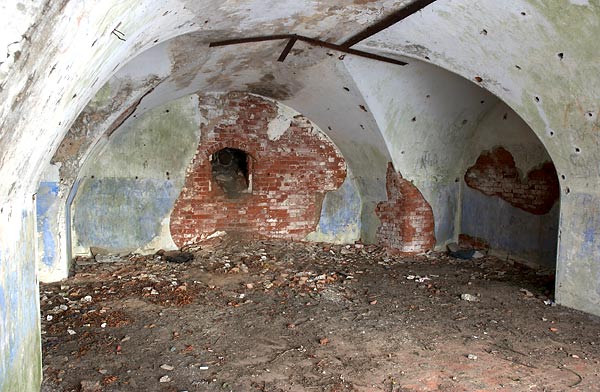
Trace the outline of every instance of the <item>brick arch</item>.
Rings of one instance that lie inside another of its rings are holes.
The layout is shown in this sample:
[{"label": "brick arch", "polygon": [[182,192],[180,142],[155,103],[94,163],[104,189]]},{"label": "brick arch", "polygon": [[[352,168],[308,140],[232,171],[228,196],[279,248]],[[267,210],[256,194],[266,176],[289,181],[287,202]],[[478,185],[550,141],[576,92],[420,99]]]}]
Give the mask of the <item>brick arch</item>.
[{"label": "brick arch", "polygon": [[195,163],[210,159],[211,155],[221,150],[226,148],[230,148],[237,149],[243,151],[254,160],[256,159],[256,152],[250,151],[248,150],[248,146],[235,140],[228,140],[230,141],[215,142],[211,142],[207,145],[203,151],[197,151],[196,155],[193,161]]},{"label": "brick arch", "polygon": [[[346,176],[346,164],[341,154],[333,143],[307,119],[300,115],[290,118],[288,128],[276,138],[270,138],[267,131],[269,124],[278,116],[277,103],[254,95],[242,93],[231,93],[215,97],[200,97],[200,108],[208,122],[201,129],[200,141],[195,155],[186,172],[185,184],[175,204],[170,221],[171,236],[178,246],[200,241],[216,231],[233,231],[245,236],[296,239],[302,239],[316,228],[320,216],[322,201],[326,192],[335,190],[341,186]],[[235,148],[246,152],[252,159],[252,184],[251,191],[232,199],[212,182],[210,156],[222,148]],[[221,110],[214,111],[215,106]]]}]

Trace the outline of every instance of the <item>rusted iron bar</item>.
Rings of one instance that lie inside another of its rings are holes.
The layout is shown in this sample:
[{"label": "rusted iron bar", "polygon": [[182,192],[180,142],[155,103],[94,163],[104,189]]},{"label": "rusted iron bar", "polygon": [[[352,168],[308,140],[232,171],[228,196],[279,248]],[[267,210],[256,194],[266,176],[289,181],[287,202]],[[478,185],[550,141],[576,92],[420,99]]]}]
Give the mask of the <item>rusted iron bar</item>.
[{"label": "rusted iron bar", "polygon": [[314,46],[317,46],[357,56],[402,66],[406,65],[407,63],[403,61],[387,57],[359,50],[352,49],[336,44],[316,39],[294,34],[285,34],[281,35],[263,36],[239,38],[213,42],[209,44],[209,47],[215,47],[240,44],[287,39],[289,40],[288,44],[277,61],[283,61],[288,55],[296,41],[302,41]]},{"label": "rusted iron bar", "polygon": [[209,47],[214,47],[231,45],[247,43],[267,41],[276,40],[289,39],[295,36],[292,34],[279,34],[281,35],[258,36],[242,38],[231,39],[227,40],[212,42],[209,45]]},{"label": "rusted iron bar", "polygon": [[416,0],[408,5],[392,13],[386,17],[349,38],[339,45],[342,47],[348,48],[368,38],[393,25],[413,14],[421,10],[437,0]]},{"label": "rusted iron bar", "polygon": [[291,38],[278,59],[279,62],[283,62],[292,49],[296,42],[298,38],[294,37],[292,38]]},{"label": "rusted iron bar", "polygon": [[406,62],[399,60],[363,51],[344,47],[340,45],[327,42],[307,37],[302,36],[298,36],[298,39],[309,44],[326,48],[345,53],[375,60],[403,66],[408,64]]}]

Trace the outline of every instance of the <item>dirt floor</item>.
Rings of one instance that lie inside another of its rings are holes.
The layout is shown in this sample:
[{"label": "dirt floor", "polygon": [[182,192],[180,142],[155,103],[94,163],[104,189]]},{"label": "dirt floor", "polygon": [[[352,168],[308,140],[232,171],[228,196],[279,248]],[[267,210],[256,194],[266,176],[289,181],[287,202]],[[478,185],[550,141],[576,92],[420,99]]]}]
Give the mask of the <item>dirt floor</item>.
[{"label": "dirt floor", "polygon": [[166,261],[173,255],[135,256],[78,261],[74,277],[57,284],[41,284],[44,391],[480,391],[598,391],[600,387],[600,319],[552,304],[552,277],[490,257],[464,261],[440,253],[411,257],[394,257],[373,246],[334,246],[276,241],[237,242],[225,239],[219,244],[193,251],[193,260]]}]

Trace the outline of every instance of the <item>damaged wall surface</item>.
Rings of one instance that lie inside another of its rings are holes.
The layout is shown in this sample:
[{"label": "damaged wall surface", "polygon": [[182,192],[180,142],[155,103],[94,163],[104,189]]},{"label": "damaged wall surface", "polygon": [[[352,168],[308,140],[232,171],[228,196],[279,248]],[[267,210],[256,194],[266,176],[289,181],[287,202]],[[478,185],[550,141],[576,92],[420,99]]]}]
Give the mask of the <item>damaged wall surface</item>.
[{"label": "damaged wall surface", "polygon": [[[52,209],[53,198],[66,205],[84,163],[104,135],[118,136],[133,116],[194,93],[244,91],[275,99],[303,114],[326,132],[346,160],[360,198],[361,238],[375,243],[380,222],[375,207],[387,199],[385,181],[388,162],[419,190],[433,211],[437,246],[456,239],[470,219],[460,211],[469,197],[482,208],[492,205],[530,222],[559,214],[556,297],[560,304],[600,315],[600,221],[597,207],[600,201],[600,162],[598,109],[600,82],[597,76],[600,3],[596,1],[488,0],[438,0],[425,9],[359,43],[355,48],[405,60],[410,64],[380,71],[380,64],[298,42],[284,63],[276,61],[287,42],[273,41],[230,47],[208,48],[212,41],[256,35],[297,33],[338,43],[411,1],[378,0],[341,6],[334,2],[277,1],[250,2],[241,7],[238,1],[128,1],[50,2],[2,5],[2,12],[11,22],[2,26],[2,48],[9,56],[0,63],[0,311],[0,390],[39,390],[41,371],[36,259],[43,261],[54,241],[54,254],[66,255],[66,229],[67,208]],[[484,151],[491,151],[498,145],[510,152],[523,175],[548,160],[554,164],[560,183],[560,200],[544,215],[529,214],[496,196],[488,196],[461,183],[464,175]],[[492,95],[506,104],[531,128],[549,155],[525,161],[518,149],[498,143],[467,150],[487,112],[495,105]],[[73,173],[59,172],[71,158],[53,160],[58,169],[45,170],[62,141],[88,103],[112,77],[128,68],[124,75],[133,88],[106,113],[90,114],[92,135],[66,156],[75,156]],[[36,201],[31,199],[43,184],[36,225]],[[53,239],[36,237],[36,227],[52,234]],[[491,242],[497,233],[478,233]],[[548,235],[534,242],[545,248]],[[45,254],[35,254],[38,242]],[[56,222],[60,229],[47,229]]]},{"label": "damaged wall surface", "polygon": [[[230,94],[225,97],[203,97],[201,107],[208,124],[202,128],[200,144],[187,172],[185,186],[175,205],[171,220],[171,232],[176,244],[180,246],[196,242],[218,231],[233,231],[248,236],[297,239],[302,239],[316,228],[320,214],[324,193],[340,188],[346,177],[346,163],[334,144],[305,117],[279,107],[274,102],[242,94]],[[247,154],[247,173],[238,173],[247,189],[235,194],[228,191],[215,173],[214,155],[227,148],[234,148]]]},{"label": "damaged wall surface", "polygon": [[381,225],[378,231],[379,242],[391,250],[403,253],[422,253],[433,249],[435,244],[434,227],[434,216],[430,206],[416,187],[396,172],[392,164],[390,162],[386,178],[388,194],[388,200],[379,204],[377,208],[377,213],[381,221]]},{"label": "damaged wall surface", "polygon": [[96,152],[82,172],[80,185],[72,206],[74,255],[89,254],[90,247],[98,248],[95,252],[130,252],[135,250],[156,251],[162,248],[173,249],[174,245],[169,235],[169,217],[174,203],[184,183],[184,172],[194,153],[194,147],[198,142],[201,119],[197,96],[191,95],[144,113],[113,134],[105,144],[98,146]]},{"label": "damaged wall surface", "polygon": [[503,103],[497,103],[485,116],[477,126],[472,148],[466,155],[466,166],[464,174],[461,178],[461,234],[484,240],[493,252],[504,258],[511,258],[527,264],[537,264],[551,269],[555,268],[559,213],[559,180],[548,153],[540,141],[525,123]]},{"label": "damaged wall surface", "polygon": [[[350,179],[344,190],[331,195],[322,213],[323,196],[341,187],[346,178],[346,164],[334,145],[314,124],[291,109],[260,97],[239,93],[230,95],[188,96],[145,112],[114,133],[106,143],[98,145],[80,175],[80,185],[72,206],[74,255],[87,255],[91,253],[154,252],[196,242],[222,230],[269,237],[302,239],[317,229],[312,237],[327,238],[327,232],[351,242],[360,238],[360,201]],[[251,164],[244,178],[246,190],[231,195],[219,180],[219,174],[214,173],[214,156],[225,148],[237,148],[247,153]]]}]

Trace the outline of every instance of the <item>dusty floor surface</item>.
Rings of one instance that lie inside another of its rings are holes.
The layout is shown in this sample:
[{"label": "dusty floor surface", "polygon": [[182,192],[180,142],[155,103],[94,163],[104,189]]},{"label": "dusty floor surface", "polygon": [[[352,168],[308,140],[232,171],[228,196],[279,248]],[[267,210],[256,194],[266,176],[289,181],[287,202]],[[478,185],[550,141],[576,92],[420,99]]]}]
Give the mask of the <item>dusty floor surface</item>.
[{"label": "dusty floor surface", "polygon": [[[194,252],[194,260],[183,263],[166,262],[164,256],[131,256],[109,262],[79,261],[74,277],[57,284],[42,284],[40,289],[43,325],[44,391],[494,391],[598,391],[600,387],[600,319],[558,306],[544,304],[552,284],[551,278],[490,257],[465,261],[438,254],[414,257],[390,257],[376,247],[350,247],[270,241],[240,243],[225,239],[221,244]],[[461,294],[471,294],[473,302],[461,298]]]}]

